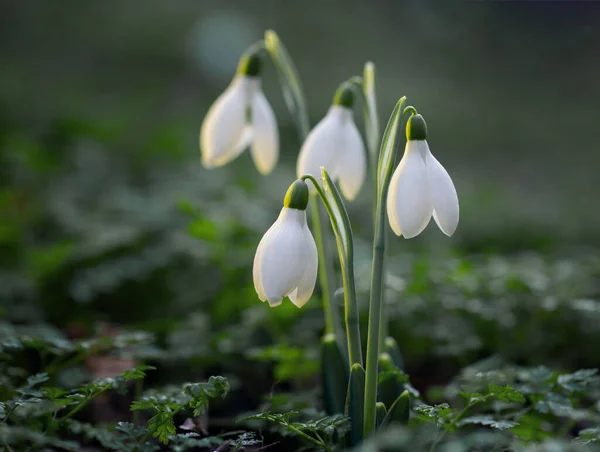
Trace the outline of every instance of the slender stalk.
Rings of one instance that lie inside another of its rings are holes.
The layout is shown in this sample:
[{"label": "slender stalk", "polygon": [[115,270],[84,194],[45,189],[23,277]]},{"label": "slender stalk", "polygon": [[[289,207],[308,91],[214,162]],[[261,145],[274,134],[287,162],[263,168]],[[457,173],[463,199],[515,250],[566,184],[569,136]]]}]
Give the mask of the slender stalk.
[{"label": "slender stalk", "polygon": [[322,441],[320,441],[309,435],[305,433],[293,426],[288,423],[289,424],[285,424],[286,427],[293,431],[307,440],[317,445],[322,447],[329,452],[331,452],[331,448],[325,443]]},{"label": "slender stalk", "polygon": [[373,248],[373,256],[372,277],[370,294],[369,321],[366,364],[364,428],[364,438],[366,438],[375,430],[376,420],[377,385],[378,372],[377,371],[380,342],[380,327],[381,323],[385,323],[382,318],[382,281],[384,264],[385,248],[385,212],[382,207],[381,202],[378,202],[376,217],[376,221],[375,236]]},{"label": "slender stalk", "polygon": [[344,251],[338,244],[338,249],[342,271],[342,276],[344,292],[345,320],[348,345],[348,354],[350,367],[355,363],[363,365],[361,345],[360,330],[359,313],[354,280],[353,257],[352,255],[347,256],[348,262],[345,262]]},{"label": "slender stalk", "polygon": [[[327,196],[318,182],[312,175],[303,175],[301,179],[311,181],[321,199],[330,219],[335,233],[341,267],[344,293],[345,318],[349,360],[350,367],[355,363],[363,364],[360,337],[359,318],[359,314],[354,282],[353,253],[352,235],[349,224],[338,225],[338,221]],[[348,232],[348,241],[345,243],[339,226],[343,226]],[[341,221],[347,221],[347,218],[342,217]]]},{"label": "slender stalk", "polygon": [[330,273],[328,270],[329,265],[329,253],[327,253],[322,231],[319,204],[317,199],[313,196],[310,200],[312,216],[312,229],[317,249],[319,265],[318,270],[325,316],[325,334],[333,334],[337,336],[336,332],[337,318],[337,312],[333,306],[332,293],[331,289],[332,285],[329,277]]},{"label": "slender stalk", "polygon": [[373,247],[373,259],[370,294],[369,321],[367,345],[363,435],[365,440],[375,431],[376,425],[377,382],[378,376],[378,359],[380,347],[383,343],[383,334],[381,326],[387,322],[383,317],[383,275],[385,254],[386,232],[386,205],[389,185],[393,171],[397,143],[398,130],[403,130],[403,106],[406,98],[400,98],[389,120],[382,140],[378,170],[377,197],[375,219],[375,229]]},{"label": "slender stalk", "polygon": [[78,405],[65,415],[57,419],[59,422],[63,421],[71,417],[78,412],[94,399],[103,393],[107,390],[110,389],[110,385],[107,385],[100,390],[78,404]]}]

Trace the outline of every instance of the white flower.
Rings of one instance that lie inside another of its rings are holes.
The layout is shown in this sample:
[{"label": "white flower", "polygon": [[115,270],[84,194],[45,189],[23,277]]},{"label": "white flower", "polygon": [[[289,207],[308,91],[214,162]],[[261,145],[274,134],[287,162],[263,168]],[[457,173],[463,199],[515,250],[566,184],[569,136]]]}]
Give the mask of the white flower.
[{"label": "white flower", "polygon": [[[423,231],[428,224],[432,216],[442,232],[449,236],[455,232],[459,219],[459,206],[457,194],[453,182],[446,170],[432,154],[425,139],[426,133],[426,127],[421,134],[413,134],[422,139],[408,139],[404,154],[392,177],[389,187],[387,202],[387,209],[390,225],[395,234],[407,238],[415,237]],[[415,115],[411,119],[415,118],[415,122],[422,121]],[[409,121],[407,128],[407,134],[412,133],[408,130],[411,125]]]},{"label": "white flower", "polygon": [[[220,167],[230,162],[240,155],[249,145],[252,158],[259,172],[264,175],[270,173],[277,163],[279,152],[279,139],[276,119],[271,107],[261,89],[261,81],[259,77],[237,74],[229,86],[222,95],[218,97],[209,110],[202,125],[200,135],[200,145],[203,165],[208,168]],[[251,119],[251,123],[247,123],[247,114]]]},{"label": "white flower", "polygon": [[341,191],[346,199],[353,200],[360,190],[366,176],[366,158],[364,145],[359,132],[354,122],[351,108],[341,105],[332,105],[326,115],[311,131],[303,144],[299,155],[297,167],[297,178],[305,174],[310,174],[320,180],[320,168],[324,167],[333,179],[339,181]]},{"label": "white flower", "polygon": [[254,261],[253,274],[255,289],[261,301],[267,301],[271,307],[280,305],[283,297],[288,296],[297,307],[302,307],[310,298],[314,290],[317,274],[318,261],[315,241],[307,225],[306,211],[284,206],[277,220],[265,234],[259,243]]}]

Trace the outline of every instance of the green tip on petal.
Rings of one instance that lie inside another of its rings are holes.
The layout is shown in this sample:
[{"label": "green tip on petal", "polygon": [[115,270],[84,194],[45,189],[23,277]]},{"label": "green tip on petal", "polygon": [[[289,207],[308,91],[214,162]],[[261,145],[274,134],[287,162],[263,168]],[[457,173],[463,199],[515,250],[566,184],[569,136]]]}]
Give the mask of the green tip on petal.
[{"label": "green tip on petal", "polygon": [[240,59],[237,69],[237,73],[241,75],[248,76],[259,76],[262,69],[262,59],[258,51],[253,52],[245,53]]},{"label": "green tip on petal", "polygon": [[283,203],[284,207],[300,210],[306,210],[309,198],[309,190],[307,185],[304,181],[300,179],[291,184],[285,196]]},{"label": "green tip on petal", "polygon": [[336,342],[336,338],[335,334],[331,333],[327,333],[329,334],[325,334],[322,338],[322,343],[331,343]]},{"label": "green tip on petal", "polygon": [[384,352],[379,354],[379,360],[380,364],[392,364],[392,360],[391,356],[387,353]]},{"label": "green tip on petal", "polygon": [[409,118],[406,128],[406,132],[407,140],[426,140],[427,134],[427,126],[425,121],[423,117],[419,114],[415,114]]},{"label": "green tip on petal", "polygon": [[344,82],[338,89],[335,94],[333,101],[333,105],[339,105],[348,108],[352,108],[354,104],[354,97],[355,97],[352,85],[350,83]]}]

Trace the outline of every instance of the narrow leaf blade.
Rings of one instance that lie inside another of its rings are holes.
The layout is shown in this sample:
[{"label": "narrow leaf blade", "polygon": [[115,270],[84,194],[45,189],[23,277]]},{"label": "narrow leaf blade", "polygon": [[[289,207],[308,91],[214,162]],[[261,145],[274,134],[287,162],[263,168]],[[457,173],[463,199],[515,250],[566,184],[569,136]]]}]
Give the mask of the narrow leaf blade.
[{"label": "narrow leaf blade", "polygon": [[277,34],[271,30],[265,31],[265,46],[277,70],[286,104],[295,122],[300,137],[303,142],[309,131],[309,123],[305,98],[297,70],[287,50]]}]

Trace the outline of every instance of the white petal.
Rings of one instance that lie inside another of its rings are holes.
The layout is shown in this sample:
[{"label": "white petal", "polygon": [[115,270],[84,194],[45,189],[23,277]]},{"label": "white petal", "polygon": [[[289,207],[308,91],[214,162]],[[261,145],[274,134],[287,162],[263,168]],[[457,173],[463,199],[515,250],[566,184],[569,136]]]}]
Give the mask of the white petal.
[{"label": "white petal", "polygon": [[[321,173],[320,168],[324,167],[334,179],[335,161],[342,150],[344,120],[347,115],[346,110],[350,110],[340,106],[332,106],[326,115],[311,131],[304,142],[300,151],[297,167],[297,177],[299,178],[305,174],[310,174],[318,180],[321,181]],[[315,191],[311,184],[309,184],[311,191]]]},{"label": "white petal", "polygon": [[253,138],[251,148],[251,155],[256,166],[259,172],[264,175],[269,174],[273,169],[277,163],[279,152],[279,138],[276,119],[271,107],[261,90],[257,90],[259,91],[254,95],[252,117]]},{"label": "white petal", "polygon": [[237,157],[245,148],[242,140],[245,126],[246,108],[252,95],[256,89],[257,81],[244,76],[236,76],[230,85],[222,95],[218,97],[209,110],[202,125],[200,135],[200,146],[203,165],[208,168],[223,166]]},{"label": "white petal", "polygon": [[451,236],[455,231],[457,227],[459,219],[459,204],[456,190],[451,178],[445,169],[431,153],[425,140],[426,152],[426,156],[425,161],[431,198],[434,210],[433,216],[438,226],[446,235]]},{"label": "white petal", "polygon": [[316,245],[313,237],[305,221],[303,228],[305,244],[305,255],[306,265],[301,279],[297,287],[288,295],[290,299],[297,307],[301,308],[311,298],[316,282],[318,266],[318,258]]},{"label": "white petal", "polygon": [[260,254],[255,261],[255,272],[259,281],[258,287],[262,289],[264,296],[271,306],[279,305],[283,297],[292,292],[298,285],[302,278],[306,265],[305,255],[306,251],[306,243],[302,226],[305,221],[306,212],[284,207],[281,212],[279,218],[265,234],[259,244]]},{"label": "white petal", "polygon": [[366,154],[363,142],[359,132],[352,118],[345,122],[343,132],[344,145],[340,152],[339,158],[335,173],[339,180],[341,191],[345,198],[351,201],[355,198],[362,186],[366,175]]},{"label": "white petal", "polygon": [[260,272],[260,266],[261,258],[260,258],[264,243],[264,235],[259,244],[255,256],[253,266],[253,279],[255,290],[260,300],[264,302],[266,299],[266,297],[262,283]]},{"label": "white petal", "polygon": [[394,173],[390,183],[387,202],[387,210],[391,228],[398,236],[402,235],[406,238],[414,237],[423,231],[431,219],[433,209],[430,197],[427,179],[427,170],[419,149],[423,141],[412,140],[407,142],[404,155]]}]

